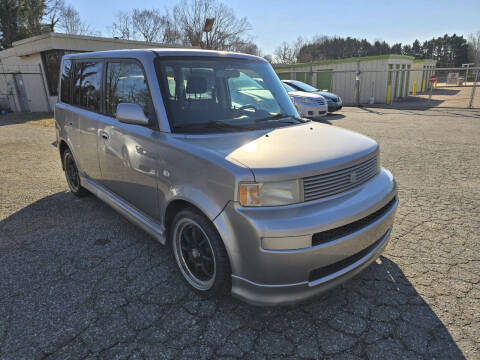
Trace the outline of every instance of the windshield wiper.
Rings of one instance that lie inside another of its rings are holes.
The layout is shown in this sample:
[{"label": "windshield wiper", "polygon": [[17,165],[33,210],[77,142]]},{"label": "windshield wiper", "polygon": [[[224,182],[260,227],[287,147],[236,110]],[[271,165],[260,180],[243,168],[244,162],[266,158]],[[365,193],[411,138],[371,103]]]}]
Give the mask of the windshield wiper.
[{"label": "windshield wiper", "polygon": [[[269,121],[282,119],[285,118],[291,118],[301,123],[306,122],[306,121],[300,118],[295,117],[291,115],[279,113],[275,115],[258,119],[255,120],[256,123]],[[280,123],[293,124],[296,122],[288,121],[279,121]]]},{"label": "windshield wiper", "polygon": [[196,131],[201,132],[205,130],[211,129],[228,130],[235,130],[239,131],[246,130],[251,130],[251,128],[244,126],[231,124],[220,121],[211,121],[213,122],[200,123],[196,123],[178,124],[174,126],[174,129],[182,129]]}]

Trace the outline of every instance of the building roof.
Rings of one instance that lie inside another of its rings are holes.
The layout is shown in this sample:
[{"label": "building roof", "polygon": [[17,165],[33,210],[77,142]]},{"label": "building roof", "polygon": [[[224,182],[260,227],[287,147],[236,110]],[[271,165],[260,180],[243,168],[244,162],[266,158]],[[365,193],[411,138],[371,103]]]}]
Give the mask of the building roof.
[{"label": "building roof", "polygon": [[13,43],[11,48],[0,51],[0,57],[17,56],[26,56],[45,51],[52,50],[85,51],[96,51],[129,48],[161,48],[167,46],[160,43],[150,43],[142,41],[130,40],[92,36],[64,34],[51,32],[20,40]]},{"label": "building roof", "polygon": [[[350,58],[330,60],[319,61],[315,61],[311,63],[313,66],[318,65],[328,65],[346,63],[353,63],[359,61],[363,62],[366,61],[391,60],[392,59],[413,60],[415,57],[402,55],[391,54],[389,55],[384,55],[370,56]],[[305,67],[310,66],[310,62],[307,63],[283,64],[274,65],[274,68],[276,69],[287,68],[285,69],[294,68]]]}]

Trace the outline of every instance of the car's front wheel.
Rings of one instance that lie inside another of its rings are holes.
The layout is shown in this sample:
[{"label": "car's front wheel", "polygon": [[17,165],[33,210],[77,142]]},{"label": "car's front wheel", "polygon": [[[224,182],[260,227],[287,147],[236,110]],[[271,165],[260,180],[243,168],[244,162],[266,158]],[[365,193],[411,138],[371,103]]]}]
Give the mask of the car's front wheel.
[{"label": "car's front wheel", "polygon": [[231,292],[231,273],[229,261],[222,239],[213,225],[210,220],[194,208],[187,208],[180,211],[173,220],[170,233],[171,237],[171,245],[173,254],[181,273],[186,281],[191,286],[199,293],[206,295],[225,295]]}]

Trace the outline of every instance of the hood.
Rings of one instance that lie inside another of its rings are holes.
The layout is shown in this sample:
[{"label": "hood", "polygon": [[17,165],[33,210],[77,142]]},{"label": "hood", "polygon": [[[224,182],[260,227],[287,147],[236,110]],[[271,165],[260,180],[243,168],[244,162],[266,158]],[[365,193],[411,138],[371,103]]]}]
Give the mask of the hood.
[{"label": "hood", "polygon": [[323,99],[323,96],[320,95],[316,93],[312,93],[300,91],[292,91],[287,93],[289,94],[287,95],[295,97],[300,97],[312,99],[312,100]]},{"label": "hood", "polygon": [[317,91],[314,93],[322,96],[328,99],[338,99],[338,96],[332,93],[323,91]]},{"label": "hood", "polygon": [[310,176],[318,173],[337,169],[377,151],[378,146],[375,141],[363,135],[330,125],[312,122],[304,124],[244,133],[215,134],[214,136],[189,136],[183,140],[222,154],[225,159],[249,167],[253,173],[256,181],[284,180]]}]

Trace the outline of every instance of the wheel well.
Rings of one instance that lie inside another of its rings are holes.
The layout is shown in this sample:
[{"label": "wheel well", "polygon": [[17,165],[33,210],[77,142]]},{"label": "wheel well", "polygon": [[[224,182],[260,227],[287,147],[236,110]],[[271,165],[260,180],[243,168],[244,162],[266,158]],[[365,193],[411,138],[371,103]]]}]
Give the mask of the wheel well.
[{"label": "wheel well", "polygon": [[200,209],[191,203],[187,201],[183,200],[175,200],[168,204],[168,205],[165,212],[164,223],[167,236],[167,240],[168,240],[170,227],[177,213],[186,208],[190,207],[195,209],[200,212],[200,213],[205,215]]},{"label": "wheel well", "polygon": [[66,142],[62,140],[59,144],[59,150],[61,158],[62,169],[64,170],[63,156],[66,149],[70,149],[69,148]]}]

